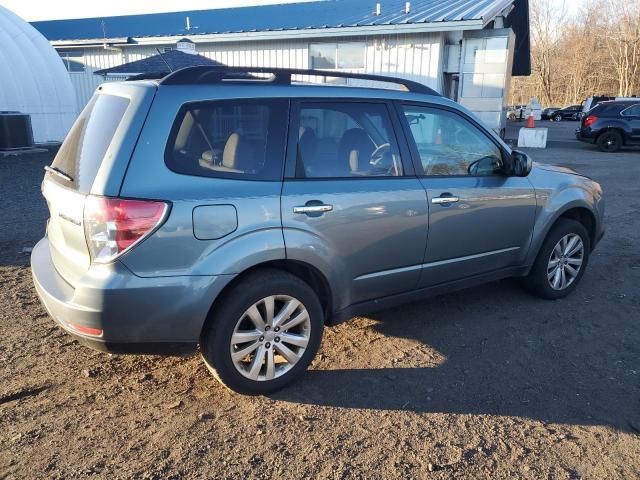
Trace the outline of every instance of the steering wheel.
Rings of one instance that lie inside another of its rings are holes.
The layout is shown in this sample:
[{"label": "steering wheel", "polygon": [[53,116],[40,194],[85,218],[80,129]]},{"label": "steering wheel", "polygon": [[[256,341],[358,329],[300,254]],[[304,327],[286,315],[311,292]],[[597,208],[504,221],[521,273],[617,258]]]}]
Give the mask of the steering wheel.
[{"label": "steering wheel", "polygon": [[389,151],[391,147],[389,143],[385,143],[378,146],[371,155],[371,159],[370,163],[373,165],[377,165],[383,159],[385,155]]}]

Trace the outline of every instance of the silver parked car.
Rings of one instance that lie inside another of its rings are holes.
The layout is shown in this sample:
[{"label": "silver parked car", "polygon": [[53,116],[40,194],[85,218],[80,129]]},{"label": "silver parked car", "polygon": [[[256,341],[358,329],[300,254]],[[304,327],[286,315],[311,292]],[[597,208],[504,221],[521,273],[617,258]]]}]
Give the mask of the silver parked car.
[{"label": "silver parked car", "polygon": [[[36,290],[50,314],[60,326],[86,345],[109,352],[162,353],[199,349],[206,364],[221,382],[239,393],[264,394],[281,388],[303,374],[319,347],[324,328],[363,313],[505,277],[522,277],[526,288],[545,299],[560,299],[574,290],[585,272],[590,254],[602,236],[604,204],[600,184],[569,169],[533,164],[527,155],[511,149],[464,108],[419,84],[402,79],[338,73],[252,68],[191,67],[158,79],[103,84],[82,112],[46,174],[41,188],[51,211],[46,235],[32,251],[32,269]],[[401,84],[404,90],[291,83],[292,75],[334,76]]]}]

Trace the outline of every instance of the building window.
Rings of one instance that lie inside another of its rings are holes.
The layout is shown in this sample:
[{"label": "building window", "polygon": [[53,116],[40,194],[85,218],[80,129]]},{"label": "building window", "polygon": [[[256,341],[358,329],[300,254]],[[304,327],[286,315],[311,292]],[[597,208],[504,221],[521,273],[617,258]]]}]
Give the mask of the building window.
[{"label": "building window", "polygon": [[164,47],[163,49],[163,53],[168,53],[175,49],[174,47]]},{"label": "building window", "polygon": [[81,62],[85,52],[81,49],[71,49],[69,50],[59,50],[58,52],[68,72],[76,73],[85,72],[85,64]]},{"label": "building window", "polygon": [[365,43],[336,43],[310,44],[309,49],[311,67],[315,69],[357,69],[364,68],[365,52]]}]

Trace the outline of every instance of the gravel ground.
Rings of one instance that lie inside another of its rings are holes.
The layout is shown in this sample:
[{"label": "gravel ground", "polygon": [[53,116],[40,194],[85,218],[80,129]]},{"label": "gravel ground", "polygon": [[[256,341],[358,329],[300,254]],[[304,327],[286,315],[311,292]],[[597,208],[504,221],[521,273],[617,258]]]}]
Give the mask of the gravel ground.
[{"label": "gravel ground", "polygon": [[47,212],[38,190],[47,156],[0,159],[0,361],[0,478],[290,478],[462,478],[587,479],[640,478],[640,186],[640,153],[636,150],[613,155],[600,154],[587,145],[567,142],[567,147],[530,152],[537,161],[571,165],[602,182],[608,203],[607,235],[600,245],[578,290],[569,298],[555,302],[541,301],[522,292],[514,281],[499,282],[356,319],[326,331],[321,352],[303,381],[271,397],[246,398],[227,392],[211,378],[197,356],[182,358],[107,356],[82,347],[55,326],[37,300],[22,248],[41,237]]}]

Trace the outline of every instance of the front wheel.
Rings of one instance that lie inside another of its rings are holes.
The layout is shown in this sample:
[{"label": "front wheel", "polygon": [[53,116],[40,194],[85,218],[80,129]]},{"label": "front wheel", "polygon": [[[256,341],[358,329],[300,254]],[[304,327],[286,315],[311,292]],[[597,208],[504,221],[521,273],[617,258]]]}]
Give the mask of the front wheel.
[{"label": "front wheel", "polygon": [[561,115],[555,115],[553,118],[554,121],[559,122],[563,120],[561,119],[563,119]]},{"label": "front wheel", "polygon": [[304,281],[287,272],[276,270],[266,270],[250,274],[225,294],[213,311],[208,325],[201,339],[201,353],[208,368],[223,385],[239,393],[252,395],[273,393],[294,381],[302,375],[313,359],[320,345],[324,323],[322,308],[316,294]]},{"label": "front wheel", "polygon": [[543,298],[555,300],[565,297],[575,289],[582,277],[588,264],[590,249],[590,239],[587,231],[583,225],[577,221],[561,218],[552,228],[544,242],[529,274],[524,280],[525,287],[531,292]]},{"label": "front wheel", "polygon": [[617,152],[621,149],[623,142],[622,135],[618,131],[614,130],[609,130],[602,133],[598,138],[596,143],[599,149],[604,152],[611,153]]}]

